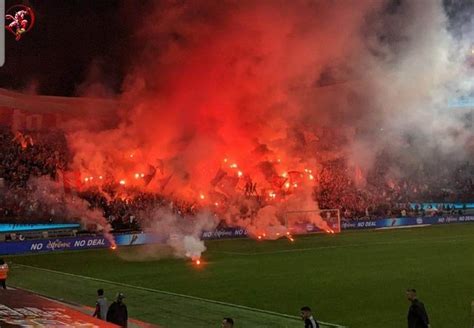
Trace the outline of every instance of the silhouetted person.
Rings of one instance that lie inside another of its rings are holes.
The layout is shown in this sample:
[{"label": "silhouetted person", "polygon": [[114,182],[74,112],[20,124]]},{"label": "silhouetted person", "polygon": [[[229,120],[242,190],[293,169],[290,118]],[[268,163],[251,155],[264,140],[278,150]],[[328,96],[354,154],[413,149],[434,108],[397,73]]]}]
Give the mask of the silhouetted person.
[{"label": "silhouetted person", "polygon": [[301,317],[305,324],[304,328],[318,328],[320,327],[318,323],[314,317],[313,316],[310,307],[306,306],[305,306],[301,308],[301,314],[300,312]]},{"label": "silhouetted person", "polygon": [[424,304],[417,299],[416,290],[414,289],[408,289],[406,292],[407,298],[411,303],[408,313],[407,320],[408,318],[408,328],[429,328],[430,326],[429,320]]},{"label": "silhouetted person", "polygon": [[128,313],[126,305],[122,302],[125,297],[122,293],[118,293],[116,301],[113,302],[110,306],[107,313],[107,322],[109,322],[113,323],[122,327],[127,327],[128,317]]},{"label": "silhouetted person", "polygon": [[99,289],[97,290],[98,298],[96,302],[95,313],[94,311],[93,317],[97,317],[97,318],[105,321],[107,316],[107,300],[104,295],[104,291],[103,289]]}]

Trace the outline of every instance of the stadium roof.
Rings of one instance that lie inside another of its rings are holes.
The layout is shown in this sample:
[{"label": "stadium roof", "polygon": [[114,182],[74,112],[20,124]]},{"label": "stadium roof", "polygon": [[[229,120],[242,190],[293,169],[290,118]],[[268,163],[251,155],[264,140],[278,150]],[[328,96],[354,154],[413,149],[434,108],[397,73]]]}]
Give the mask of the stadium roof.
[{"label": "stadium roof", "polygon": [[91,114],[98,115],[114,114],[118,108],[120,103],[116,100],[112,99],[88,98],[82,97],[63,97],[49,96],[25,94],[0,88],[0,108],[13,108],[40,114],[50,113],[75,116]]}]

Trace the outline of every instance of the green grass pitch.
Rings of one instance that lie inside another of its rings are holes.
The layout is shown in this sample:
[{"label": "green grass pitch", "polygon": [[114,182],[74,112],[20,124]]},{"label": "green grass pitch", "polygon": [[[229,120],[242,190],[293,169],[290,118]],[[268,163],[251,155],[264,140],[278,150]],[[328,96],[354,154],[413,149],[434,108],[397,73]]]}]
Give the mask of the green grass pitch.
[{"label": "green grass pitch", "polygon": [[[301,327],[302,323],[293,319],[270,313],[256,312],[251,309],[220,304],[159,292],[163,291],[187,295],[290,315],[297,315],[302,304],[311,306],[319,320],[355,328],[395,328],[406,327],[406,313],[409,305],[404,294],[406,288],[416,288],[429,313],[433,327],[468,327],[470,323],[470,305],[474,298],[474,223],[409,229],[347,232],[337,235],[316,235],[300,237],[293,243],[283,240],[261,242],[252,240],[231,240],[207,242],[208,251],[204,255],[204,264],[198,268],[183,259],[139,260],[144,252],[163,253],[162,249],[152,250],[138,246],[112,250],[96,250],[10,257],[5,259],[13,263],[9,284],[65,300],[94,306],[96,288],[104,287],[109,300],[118,290],[126,292],[130,316],[169,327],[218,327],[223,316],[234,317],[237,327]],[[30,266],[52,270],[41,270]]]}]

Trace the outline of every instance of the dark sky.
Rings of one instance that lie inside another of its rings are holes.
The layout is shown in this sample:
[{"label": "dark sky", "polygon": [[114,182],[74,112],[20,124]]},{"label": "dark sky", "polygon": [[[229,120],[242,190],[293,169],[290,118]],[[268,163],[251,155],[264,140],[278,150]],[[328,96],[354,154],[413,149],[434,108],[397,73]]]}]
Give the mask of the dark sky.
[{"label": "dark sky", "polygon": [[[0,68],[0,88],[24,90],[35,84],[36,93],[63,96],[77,95],[79,86],[85,81],[93,63],[100,68],[100,82],[115,93],[119,92],[125,74],[137,55],[142,44],[133,43],[133,34],[139,24],[143,24],[148,18],[146,13],[150,6],[160,2],[162,0],[6,0],[6,8],[20,3],[32,7],[36,14],[36,22],[34,28],[23,36],[19,42],[15,41],[13,35],[6,33],[6,64]],[[456,0],[443,0],[451,22],[464,21],[465,17],[458,17],[464,13],[472,13],[474,1]],[[392,0],[396,4],[403,0]]]},{"label": "dark sky", "polygon": [[6,33],[6,57],[5,64],[0,70],[0,87],[11,89],[24,89],[33,84],[37,85],[37,92],[42,94],[66,96],[74,95],[78,86],[85,80],[90,67],[93,62],[99,63],[102,73],[103,82],[114,91],[119,91],[124,73],[124,69],[130,62],[131,37],[133,32],[133,20],[128,19],[127,10],[133,3],[135,11],[144,2],[132,0],[126,2],[115,0],[34,0],[28,1],[6,0],[6,9],[15,4],[23,3],[32,7],[36,14],[36,23],[32,30],[24,35],[20,41],[15,41],[13,35]]}]

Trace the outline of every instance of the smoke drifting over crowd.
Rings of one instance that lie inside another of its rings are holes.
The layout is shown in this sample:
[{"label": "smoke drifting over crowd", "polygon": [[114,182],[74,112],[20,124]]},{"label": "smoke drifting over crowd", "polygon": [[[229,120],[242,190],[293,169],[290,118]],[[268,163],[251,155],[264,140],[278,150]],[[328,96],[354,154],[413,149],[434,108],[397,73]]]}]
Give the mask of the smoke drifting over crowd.
[{"label": "smoke drifting over crowd", "polygon": [[40,203],[50,209],[52,216],[56,215],[60,217],[69,218],[80,218],[84,225],[93,224],[97,225],[97,230],[103,232],[112,245],[116,245],[110,232],[110,226],[99,210],[90,210],[89,205],[87,202],[81,199],[64,195],[61,184],[59,184],[46,177],[42,177],[40,178],[32,178],[29,182],[29,187],[33,192],[32,198],[39,204]]},{"label": "smoke drifting over crowd", "polygon": [[[169,242],[181,256],[198,257],[204,249],[196,241],[203,226],[210,228],[223,218],[228,224],[244,226],[255,236],[269,231],[285,233],[282,218],[284,211],[317,208],[315,196],[325,162],[343,158],[352,178],[359,188],[364,188],[367,175],[382,151],[394,160],[386,179],[398,179],[411,174],[410,169],[434,160],[448,166],[448,158],[459,160],[467,158],[470,150],[465,148],[473,133],[454,117],[443,115],[448,100],[463,94],[470,89],[466,59],[469,43],[450,34],[444,7],[440,1],[169,1],[155,4],[136,28],[136,52],[121,93],[120,124],[100,131],[83,129],[68,132],[68,142],[74,154],[73,169],[81,172],[83,188],[97,188],[105,193],[105,184],[114,182],[120,188],[115,197],[128,197],[132,189],[157,192],[171,199],[196,203],[200,213],[191,220],[156,208],[148,217],[159,233],[169,232]],[[326,230],[325,222],[315,217],[315,224]],[[261,202],[248,195],[259,195]],[[410,164],[400,168],[399,162]]]}]

